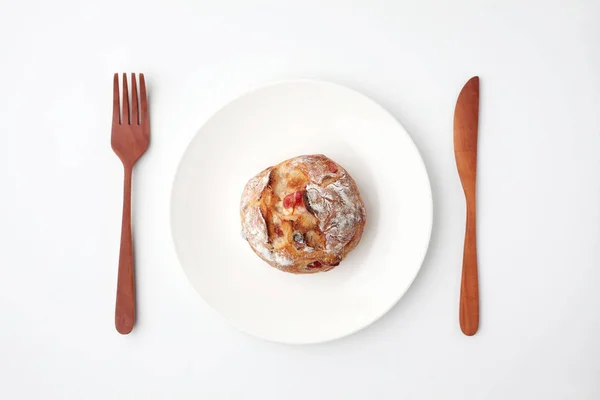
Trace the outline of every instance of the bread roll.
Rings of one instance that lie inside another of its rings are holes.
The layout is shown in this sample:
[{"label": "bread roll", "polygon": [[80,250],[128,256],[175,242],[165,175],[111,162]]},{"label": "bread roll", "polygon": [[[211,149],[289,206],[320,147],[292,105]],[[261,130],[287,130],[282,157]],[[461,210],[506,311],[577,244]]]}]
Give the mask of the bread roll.
[{"label": "bread roll", "polygon": [[304,274],[328,271],[340,264],[343,259],[360,241],[366,220],[366,210],[355,182],[343,167],[323,155],[304,155],[284,161],[259,173],[248,182],[243,191],[240,208],[243,236],[257,255],[272,266],[286,272]]}]

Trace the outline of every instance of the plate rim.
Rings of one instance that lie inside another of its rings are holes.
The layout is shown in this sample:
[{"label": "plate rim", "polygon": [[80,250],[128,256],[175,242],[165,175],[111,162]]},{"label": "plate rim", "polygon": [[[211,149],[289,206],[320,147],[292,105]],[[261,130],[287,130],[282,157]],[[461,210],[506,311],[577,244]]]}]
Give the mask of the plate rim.
[{"label": "plate rim", "polygon": [[[171,242],[174,248],[179,266],[188,284],[209,308],[230,325],[247,335],[269,342],[290,345],[305,345],[325,343],[351,336],[375,323],[392,310],[405,295],[414,282],[422,268],[430,247],[434,221],[433,195],[429,173],[422,155],[412,137],[400,122],[392,113],[371,97],[358,90],[346,85],[326,80],[311,78],[300,78],[278,80],[257,85],[228,100],[219,106],[206,118],[190,139],[179,159],[170,187],[169,214],[169,223]],[[378,313],[367,323],[361,325],[342,334],[328,338],[316,340],[284,340],[270,338],[254,332],[250,332],[222,314],[217,308],[212,305],[192,283],[183,265],[174,231],[174,201],[175,185],[185,158],[197,136],[208,123],[231,104],[258,91],[275,86],[302,83],[318,84],[336,87],[338,89],[346,90],[363,97],[385,114],[392,118],[394,122],[406,135],[413,148],[417,153],[427,181],[427,196],[429,203],[428,211],[429,220],[426,244],[421,251],[419,265],[403,290],[398,293],[396,300],[390,303],[389,307]]]}]

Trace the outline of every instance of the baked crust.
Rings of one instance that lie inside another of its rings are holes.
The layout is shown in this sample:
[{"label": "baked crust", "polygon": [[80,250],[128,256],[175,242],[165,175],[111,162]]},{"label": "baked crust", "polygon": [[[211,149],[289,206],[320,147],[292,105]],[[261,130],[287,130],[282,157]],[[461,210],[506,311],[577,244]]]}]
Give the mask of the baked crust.
[{"label": "baked crust", "polygon": [[284,161],[259,173],[246,184],[241,198],[240,211],[242,223],[242,234],[257,255],[272,266],[286,272],[302,274],[326,271],[338,265],[343,259],[360,241],[366,220],[366,210],[355,182],[345,169],[324,155],[304,155]]}]

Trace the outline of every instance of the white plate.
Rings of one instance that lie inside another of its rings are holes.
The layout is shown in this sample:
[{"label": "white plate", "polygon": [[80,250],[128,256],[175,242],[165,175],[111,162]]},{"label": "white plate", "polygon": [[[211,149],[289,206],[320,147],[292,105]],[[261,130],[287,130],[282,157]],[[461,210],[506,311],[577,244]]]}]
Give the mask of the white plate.
[{"label": "white plate", "polygon": [[[400,124],[380,106],[360,93],[339,85],[317,81],[292,81],[262,87],[235,100],[216,113],[202,128],[191,142],[179,166],[173,186],[171,210],[173,236],[179,259],[190,282],[204,300],[240,330],[267,340],[288,343],[316,343],[343,337],[369,325],[387,312],[407,290],[419,270],[428,246],[432,224],[432,202],[430,186],[425,167],[416,147]],[[366,205],[368,217],[362,241],[339,266],[328,272],[306,275],[294,275],[274,269],[257,257],[240,235],[239,201],[244,184],[254,175],[267,167],[294,156],[315,153],[325,154],[346,168],[356,181]]]}]

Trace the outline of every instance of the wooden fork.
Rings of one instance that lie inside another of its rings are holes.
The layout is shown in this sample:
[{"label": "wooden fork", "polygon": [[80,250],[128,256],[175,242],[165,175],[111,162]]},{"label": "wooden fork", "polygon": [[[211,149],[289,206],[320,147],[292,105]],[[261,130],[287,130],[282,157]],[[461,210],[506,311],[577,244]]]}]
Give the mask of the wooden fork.
[{"label": "wooden fork", "polygon": [[138,101],[137,85],[135,73],[131,75],[132,95],[132,107],[130,112],[127,77],[124,73],[122,79],[122,107],[120,107],[118,74],[114,74],[112,131],[111,144],[112,148],[124,165],[124,194],[120,251],[115,316],[115,325],[118,332],[125,335],[132,331],[135,319],[135,288],[133,251],[131,227],[131,188],[133,166],[146,150],[149,144],[149,117],[144,74],[139,74],[140,84],[139,105]]}]

